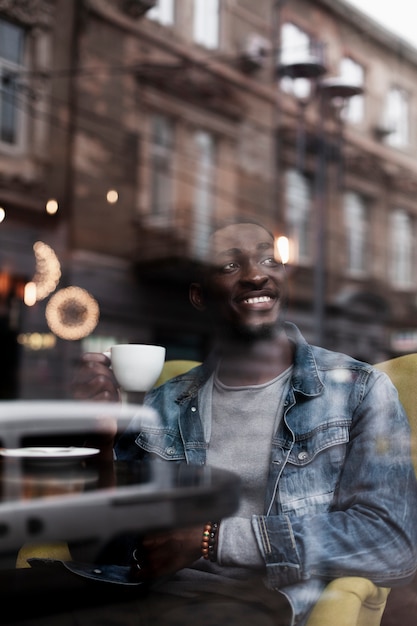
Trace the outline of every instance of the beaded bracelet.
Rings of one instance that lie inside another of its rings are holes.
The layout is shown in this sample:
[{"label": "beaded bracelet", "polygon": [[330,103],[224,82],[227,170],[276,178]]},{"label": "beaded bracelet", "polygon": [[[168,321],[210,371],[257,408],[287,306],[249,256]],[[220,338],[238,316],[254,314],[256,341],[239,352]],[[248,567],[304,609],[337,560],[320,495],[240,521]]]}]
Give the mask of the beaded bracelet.
[{"label": "beaded bracelet", "polygon": [[201,545],[201,553],[204,558],[213,562],[217,561],[216,560],[216,540],[217,532],[219,527],[219,523],[215,522],[208,522],[204,527]]}]

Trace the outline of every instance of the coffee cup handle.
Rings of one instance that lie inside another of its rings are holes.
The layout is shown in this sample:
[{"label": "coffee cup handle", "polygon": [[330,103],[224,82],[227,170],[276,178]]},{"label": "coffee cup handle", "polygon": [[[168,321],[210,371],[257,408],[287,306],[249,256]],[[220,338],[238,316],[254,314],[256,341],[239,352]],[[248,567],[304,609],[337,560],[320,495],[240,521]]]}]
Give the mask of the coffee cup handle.
[{"label": "coffee cup handle", "polygon": [[[102,352],[102,354],[105,356],[111,361],[111,352],[110,350],[107,350]],[[111,368],[111,363],[109,367]]]}]

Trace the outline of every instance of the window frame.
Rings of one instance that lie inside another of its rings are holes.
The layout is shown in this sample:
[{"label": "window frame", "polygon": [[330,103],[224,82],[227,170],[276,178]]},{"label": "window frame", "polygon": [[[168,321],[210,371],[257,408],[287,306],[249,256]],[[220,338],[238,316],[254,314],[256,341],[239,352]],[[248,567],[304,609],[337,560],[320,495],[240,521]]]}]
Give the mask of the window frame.
[{"label": "window frame", "polygon": [[220,4],[219,0],[194,0],[193,5],[193,41],[198,44],[210,50],[215,50],[219,48],[220,44]]},{"label": "window frame", "polygon": [[[149,181],[149,209],[148,218],[153,225],[162,227],[169,226],[172,222],[174,217],[175,201],[174,170],[175,144],[175,123],[169,116],[162,113],[154,112],[150,118],[150,149],[149,162],[150,166]],[[165,132],[165,139],[159,142],[157,136],[159,130],[163,135]],[[164,128],[157,129],[156,124],[161,123]],[[156,188],[158,191],[157,195],[154,193]],[[166,202],[164,207],[164,198]]]},{"label": "window frame", "polygon": [[[384,142],[391,147],[398,148],[407,148],[410,144],[410,108],[411,95],[406,89],[398,85],[392,85],[389,89],[386,96],[384,115],[384,126],[388,131]],[[398,95],[397,103],[394,101]],[[397,111],[391,112],[397,107]]]},{"label": "window frame", "polygon": [[[20,51],[18,60],[8,59],[4,56],[0,56],[0,151],[4,153],[16,153],[21,151],[24,146],[24,138],[26,135],[26,106],[19,83],[19,77],[26,68],[25,60],[26,56],[26,29],[22,26],[9,20],[0,17],[0,26],[4,24],[20,31]],[[4,102],[3,85],[4,75],[11,74],[12,80],[14,76],[15,88],[12,98],[14,99],[12,115],[12,127],[13,139],[9,141],[3,138],[3,112]]]},{"label": "window frame", "polygon": [[397,207],[390,213],[390,229],[389,227],[390,243],[389,248],[390,252],[389,259],[391,259],[389,267],[389,278],[393,287],[398,290],[413,290],[416,285],[416,277],[413,272],[415,257],[414,247],[415,241],[415,222],[411,213],[403,208]]},{"label": "window frame", "polygon": [[202,128],[197,128],[193,134],[193,158],[195,165],[194,188],[192,201],[193,211],[193,225],[192,252],[195,259],[205,259],[207,245],[215,209],[214,191],[215,187],[217,155],[218,148],[216,136],[211,132]]},{"label": "window frame", "polygon": [[[349,276],[353,276],[358,278],[367,276],[369,272],[369,258],[368,254],[370,229],[369,216],[369,208],[365,198],[356,191],[350,190],[344,193],[343,198],[343,216],[345,229],[346,245],[346,272]],[[348,203],[351,198],[352,202]]]},{"label": "window frame", "polygon": [[[365,69],[362,65],[349,55],[345,55],[341,60],[340,65],[340,76],[351,84],[363,88],[365,81]],[[348,99],[348,100],[343,111],[343,119],[351,124],[359,125],[364,121],[365,115],[365,99],[364,94],[358,94]]]},{"label": "window frame", "polygon": [[291,244],[292,255],[294,263],[301,266],[308,266],[312,264],[313,260],[313,192],[311,180],[306,176],[302,174],[295,168],[286,169],[285,176],[285,201],[286,221],[289,237]]}]

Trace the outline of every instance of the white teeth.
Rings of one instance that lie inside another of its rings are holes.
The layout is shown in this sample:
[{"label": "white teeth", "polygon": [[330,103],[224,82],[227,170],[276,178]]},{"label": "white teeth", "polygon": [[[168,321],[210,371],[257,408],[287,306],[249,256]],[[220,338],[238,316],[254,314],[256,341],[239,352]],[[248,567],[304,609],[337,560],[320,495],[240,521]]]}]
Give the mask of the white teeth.
[{"label": "white teeth", "polygon": [[261,297],[254,297],[246,299],[245,298],[245,303],[251,304],[255,304],[268,302],[271,301],[271,297],[267,296],[263,296]]}]

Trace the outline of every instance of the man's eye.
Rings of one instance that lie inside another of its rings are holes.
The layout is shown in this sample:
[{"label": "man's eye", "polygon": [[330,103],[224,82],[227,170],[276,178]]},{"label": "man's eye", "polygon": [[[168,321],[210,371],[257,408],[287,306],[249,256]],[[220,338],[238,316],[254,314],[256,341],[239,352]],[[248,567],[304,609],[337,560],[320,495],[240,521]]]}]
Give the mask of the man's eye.
[{"label": "man's eye", "polygon": [[234,262],[229,262],[221,267],[221,271],[226,272],[230,272],[238,268],[238,263]]},{"label": "man's eye", "polygon": [[275,267],[279,265],[278,261],[273,257],[268,257],[262,261],[262,264],[270,266]]}]

